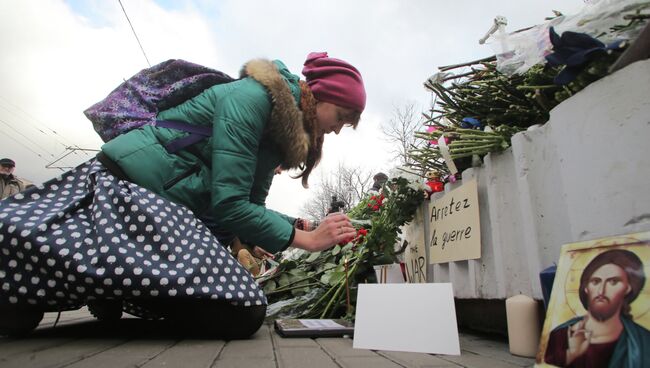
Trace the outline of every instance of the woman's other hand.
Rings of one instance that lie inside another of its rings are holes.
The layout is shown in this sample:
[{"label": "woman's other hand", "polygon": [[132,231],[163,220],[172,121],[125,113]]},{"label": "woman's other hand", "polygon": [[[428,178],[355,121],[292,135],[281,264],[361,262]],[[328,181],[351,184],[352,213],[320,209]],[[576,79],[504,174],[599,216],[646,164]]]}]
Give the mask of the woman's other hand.
[{"label": "woman's other hand", "polygon": [[273,254],[258,246],[253,246],[252,251],[252,255],[257,258],[260,259],[268,259],[266,258],[274,259],[274,255]]},{"label": "woman's other hand", "polygon": [[349,219],[344,213],[332,213],[327,216],[314,231],[308,232],[296,230],[293,246],[310,251],[319,251],[327,249],[343,241],[354,238],[356,231]]}]

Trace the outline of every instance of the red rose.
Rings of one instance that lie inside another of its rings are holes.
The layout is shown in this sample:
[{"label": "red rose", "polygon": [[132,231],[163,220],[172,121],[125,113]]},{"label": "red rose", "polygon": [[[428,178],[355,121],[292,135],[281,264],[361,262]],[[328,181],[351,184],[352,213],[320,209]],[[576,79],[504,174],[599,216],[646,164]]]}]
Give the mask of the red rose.
[{"label": "red rose", "polygon": [[362,242],[365,236],[367,236],[368,232],[365,228],[361,228],[357,231],[357,235],[356,238],[352,241],[356,244],[358,244]]},{"label": "red rose", "polygon": [[348,238],[338,243],[338,245],[343,246],[349,243],[355,239],[353,238]]}]

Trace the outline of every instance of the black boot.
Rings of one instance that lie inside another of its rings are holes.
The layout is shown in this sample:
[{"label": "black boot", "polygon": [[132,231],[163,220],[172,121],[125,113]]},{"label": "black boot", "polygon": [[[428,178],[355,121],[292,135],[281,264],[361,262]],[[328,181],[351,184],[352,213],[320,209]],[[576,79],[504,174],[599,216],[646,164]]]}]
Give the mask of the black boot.
[{"label": "black boot", "polygon": [[251,306],[235,306],[226,301],[218,300],[184,299],[151,299],[147,300],[138,300],[138,304],[163,316],[177,326],[179,330],[190,335],[213,338],[220,338],[229,340],[249,338],[260,328],[264,321],[266,314],[267,305]]},{"label": "black boot", "polygon": [[87,306],[90,312],[94,317],[100,321],[105,321],[110,322],[119,320],[122,317],[123,307],[122,301],[120,300],[108,299],[110,300],[96,300],[88,301]]},{"label": "black boot", "polygon": [[0,306],[0,335],[17,336],[25,336],[38,326],[44,315],[43,311],[33,307],[23,305],[19,306],[10,305],[8,306]]}]

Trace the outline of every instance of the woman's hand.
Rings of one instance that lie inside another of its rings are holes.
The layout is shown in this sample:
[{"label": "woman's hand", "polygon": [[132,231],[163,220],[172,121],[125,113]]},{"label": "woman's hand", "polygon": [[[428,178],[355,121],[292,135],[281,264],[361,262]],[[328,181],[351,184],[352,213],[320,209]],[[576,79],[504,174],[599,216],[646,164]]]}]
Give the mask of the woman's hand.
[{"label": "woman's hand", "polygon": [[252,249],[252,255],[257,258],[260,259],[268,259],[266,258],[274,259],[274,255],[273,254],[258,246],[253,246]]},{"label": "woman's hand", "polygon": [[323,220],[315,230],[308,232],[297,230],[294,240],[294,246],[300,248],[310,251],[319,251],[327,249],[345,240],[352,239],[356,235],[356,231],[346,214],[340,213],[332,213]]}]

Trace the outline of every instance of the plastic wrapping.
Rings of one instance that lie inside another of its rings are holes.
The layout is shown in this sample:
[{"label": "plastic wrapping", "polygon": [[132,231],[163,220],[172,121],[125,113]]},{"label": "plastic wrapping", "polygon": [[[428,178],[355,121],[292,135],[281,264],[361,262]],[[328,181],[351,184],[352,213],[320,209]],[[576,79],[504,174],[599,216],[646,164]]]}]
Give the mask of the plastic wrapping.
[{"label": "plastic wrapping", "polygon": [[520,31],[507,34],[495,34],[491,39],[491,44],[497,55],[497,70],[507,75],[522,74],[536,64],[545,63],[544,57],[551,52],[552,46],[549,37],[549,28],[553,26],[557,33],[561,34],[566,31],[585,33],[607,44],[616,40],[633,40],[645,25],[641,23],[634,27],[627,27],[621,30],[612,31],[612,27],[628,24],[629,20],[623,19],[624,15],[633,14],[638,10],[646,9],[650,11],[650,1],[632,0],[601,0],[587,2],[581,12],[575,15],[557,17],[545,23]]}]

